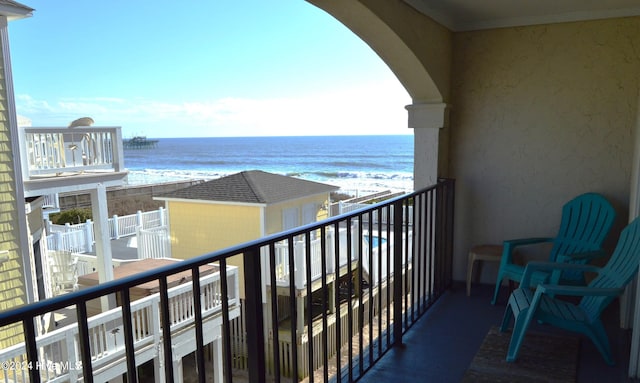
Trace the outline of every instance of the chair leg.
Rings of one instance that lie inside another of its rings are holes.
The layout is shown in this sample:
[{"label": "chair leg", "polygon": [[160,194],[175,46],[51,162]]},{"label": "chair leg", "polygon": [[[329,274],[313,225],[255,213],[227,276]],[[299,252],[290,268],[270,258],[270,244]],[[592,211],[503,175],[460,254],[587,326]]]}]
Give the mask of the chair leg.
[{"label": "chair leg", "polygon": [[496,284],[494,291],[493,300],[492,298],[491,304],[494,305],[496,304],[499,293],[503,278],[503,275],[501,271],[499,271],[498,274]]},{"label": "chair leg", "polygon": [[525,309],[516,315],[515,321],[511,338],[506,358],[507,362],[514,362],[517,358],[528,327],[531,319],[531,315],[528,315],[529,309]]},{"label": "chair leg", "polygon": [[468,259],[467,276],[466,284],[467,292],[467,296],[470,296],[471,286],[471,282],[473,274],[473,269],[475,260],[474,256],[470,254]]},{"label": "chair leg", "polygon": [[586,335],[588,335],[608,365],[613,366],[615,363],[613,359],[611,351],[608,337],[604,328],[601,322],[597,322],[592,324],[590,333]]},{"label": "chair leg", "polygon": [[510,304],[508,304],[505,309],[505,313],[504,313],[502,322],[500,328],[500,332],[505,332],[509,327],[509,325],[513,319],[514,318],[513,311]]}]

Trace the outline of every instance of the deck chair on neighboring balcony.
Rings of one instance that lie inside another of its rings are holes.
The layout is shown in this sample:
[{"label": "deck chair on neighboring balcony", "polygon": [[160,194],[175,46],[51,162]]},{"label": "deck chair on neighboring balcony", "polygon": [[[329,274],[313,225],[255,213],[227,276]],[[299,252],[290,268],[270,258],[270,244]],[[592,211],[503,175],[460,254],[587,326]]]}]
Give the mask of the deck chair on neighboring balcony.
[{"label": "deck chair on neighboring balcony", "polygon": [[[503,251],[493,297],[492,304],[496,303],[502,282],[506,278],[512,281],[520,282],[524,271],[524,266],[513,263],[513,256],[515,247],[549,242],[553,244],[548,261],[584,264],[595,257],[603,255],[601,245],[611,229],[615,216],[615,211],[611,204],[601,195],[594,193],[586,193],[576,197],[563,206],[560,226],[557,236],[553,238],[532,238],[503,241]],[[575,284],[585,284],[582,275],[567,271],[560,276],[566,281],[571,281]],[[546,274],[540,272],[532,276],[532,286],[534,286],[545,278]]]},{"label": "deck chair on neighboring balcony", "polygon": [[69,251],[55,250],[48,252],[50,259],[50,270],[53,281],[53,290],[55,295],[57,295],[67,291],[74,291],[78,288],[77,281],[78,276],[77,269],[77,258]]},{"label": "deck chair on neighboring balcony", "polygon": [[[515,322],[506,360],[511,362],[516,360],[529,324],[534,320],[588,336],[593,342],[609,366],[614,364],[608,338],[600,318],[603,309],[623,292],[625,287],[632,279],[638,270],[640,263],[640,218],[636,218],[622,232],[613,254],[605,266],[601,268],[589,265],[531,262],[526,267],[520,288],[514,291],[510,296],[501,327],[501,331],[505,331],[515,316]],[[597,273],[596,277],[586,286],[567,286],[552,284],[539,284],[534,291],[529,288],[530,277],[538,270],[543,270],[548,272],[569,269],[576,271]],[[561,299],[562,296],[582,297],[578,304]]]}]

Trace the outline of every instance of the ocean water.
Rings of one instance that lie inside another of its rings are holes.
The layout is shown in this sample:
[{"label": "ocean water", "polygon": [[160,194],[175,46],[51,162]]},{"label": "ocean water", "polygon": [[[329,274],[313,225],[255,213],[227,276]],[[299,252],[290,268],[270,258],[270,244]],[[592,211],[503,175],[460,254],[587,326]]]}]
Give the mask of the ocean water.
[{"label": "ocean water", "polygon": [[124,151],[125,166],[130,172],[128,184],[135,185],[197,179],[210,180],[246,170],[261,170],[339,186],[343,192],[356,195],[385,190],[410,191],[413,187],[413,135],[392,135],[385,136],[250,137],[196,138],[160,138],[157,147],[152,149],[132,149]]}]

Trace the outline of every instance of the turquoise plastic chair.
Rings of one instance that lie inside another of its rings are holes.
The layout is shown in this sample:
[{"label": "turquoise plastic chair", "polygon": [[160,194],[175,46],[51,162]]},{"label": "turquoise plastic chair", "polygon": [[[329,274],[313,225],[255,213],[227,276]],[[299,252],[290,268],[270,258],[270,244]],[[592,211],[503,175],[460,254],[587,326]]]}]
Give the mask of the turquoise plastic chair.
[{"label": "turquoise plastic chair", "polygon": [[[638,270],[640,263],[640,218],[636,218],[622,232],[613,254],[605,266],[601,268],[590,265],[532,262],[527,264],[520,288],[516,289],[510,296],[501,327],[502,332],[507,330],[511,321],[515,318],[514,326],[506,360],[511,363],[516,360],[526,332],[531,322],[535,320],[567,330],[583,334],[590,338],[609,365],[614,365],[608,338],[600,318],[603,309],[623,292],[625,287],[632,279]],[[550,284],[538,284],[535,290],[530,289],[530,277],[537,271],[556,272],[570,269],[581,272],[593,272],[598,274],[587,286],[569,286]],[[578,304],[561,299],[562,296],[575,296],[582,297]]]},{"label": "turquoise plastic chair", "polygon": [[[529,238],[504,241],[502,255],[493,297],[492,304],[496,303],[503,280],[506,278],[512,281],[520,282],[524,272],[524,266],[513,263],[513,255],[516,247],[549,242],[553,243],[548,260],[550,262],[561,262],[583,264],[596,257],[605,255],[600,246],[610,231],[616,215],[614,208],[602,195],[595,193],[585,193],[574,198],[563,206],[560,226],[557,236],[552,238]],[[584,280],[581,274],[568,271],[561,276],[564,281],[584,285]],[[537,273],[532,278],[533,287],[547,276],[543,273]]]}]

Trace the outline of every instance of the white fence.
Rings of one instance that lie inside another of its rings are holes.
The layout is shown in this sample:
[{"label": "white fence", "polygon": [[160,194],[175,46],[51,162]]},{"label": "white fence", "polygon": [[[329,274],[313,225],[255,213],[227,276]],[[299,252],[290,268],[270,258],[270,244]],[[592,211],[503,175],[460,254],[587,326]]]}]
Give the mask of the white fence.
[{"label": "white fence", "polygon": [[138,228],[137,235],[137,249],[138,259],[155,258],[171,258],[171,250],[168,229],[165,225],[161,227],[157,227],[146,229]]},{"label": "white fence", "polygon": [[[338,215],[351,212],[363,208],[370,208],[371,204],[359,203],[347,203],[341,201],[333,205],[331,210],[334,215]],[[374,224],[393,224],[393,222],[388,222],[388,209],[382,208],[381,210],[377,210],[372,212]],[[408,218],[407,215],[407,207],[403,206],[403,224],[413,224],[413,206],[408,206]],[[364,214],[362,217],[363,222],[369,222],[369,214]],[[390,208],[392,217],[393,217],[394,207],[393,204]],[[377,214],[381,211],[381,217]]]},{"label": "white fence", "polygon": [[44,195],[43,198],[43,208],[55,209],[59,209],[60,208],[58,192],[54,194]]},{"label": "white fence", "polygon": [[73,230],[65,232],[56,231],[46,237],[47,241],[47,248],[50,250],[66,251],[75,253],[92,251],[94,240],[92,228],[91,226],[87,226],[87,228],[83,228],[79,230]]},{"label": "white fence", "polygon": [[80,127],[72,129],[64,128],[45,128],[27,127],[20,130],[21,134],[20,141],[25,154],[26,179],[38,175],[53,175],[64,172],[73,172],[99,170],[121,171],[124,166],[121,133],[121,127]]},{"label": "white fence", "polygon": [[[86,223],[70,225],[72,224],[61,225],[49,224],[47,228],[48,233],[47,240],[48,249],[75,252],[89,252],[93,251],[93,245],[95,241],[94,228],[94,222],[88,219]],[[124,237],[136,235],[138,228],[146,229],[150,229],[166,225],[167,219],[166,209],[160,208],[156,211],[144,212],[139,211],[135,214],[120,217],[116,215],[108,219],[109,231],[111,239],[118,239]]]},{"label": "white fence", "polygon": [[[387,249],[393,249],[393,232],[390,238],[378,238],[375,229],[371,238],[365,230],[362,241],[358,241],[358,222],[354,222],[351,231],[351,262],[357,261],[360,254],[359,246],[362,246],[362,260],[363,270],[373,286],[377,285],[379,280],[386,280],[387,275],[393,275],[393,265],[387,265]],[[289,286],[290,274],[289,248],[287,242],[275,243],[275,263],[276,285],[285,287]],[[297,289],[303,289],[307,284],[306,253],[306,244],[304,240],[299,240],[293,242],[294,264],[294,283]],[[311,240],[310,246],[311,254],[310,258],[311,262],[310,276],[312,282],[322,278],[322,259],[321,238]],[[331,274],[336,270],[335,259],[335,235],[334,230],[328,229],[326,233],[325,247],[325,259],[326,273]],[[340,228],[339,233],[339,267],[342,268],[348,264],[349,253],[346,228]],[[412,236],[409,232],[409,239],[402,238],[403,253],[407,254],[407,259],[411,260]],[[268,248],[264,247],[262,251],[262,259],[263,275],[269,275],[269,266]],[[409,242],[409,249],[405,248],[405,242]]]},{"label": "white fence", "polygon": [[[109,381],[126,372],[124,335],[122,321],[122,309],[118,307],[111,310],[89,318],[88,323],[90,338],[91,362],[95,381]],[[78,340],[78,325],[74,323],[36,338],[42,382],[78,381],[81,377],[82,369]],[[162,340],[159,293],[131,302],[131,312],[134,329],[133,342],[136,356],[135,361],[138,366],[152,359],[160,360],[162,355]],[[180,358],[195,350],[193,323],[197,308],[193,306],[193,293],[191,282],[179,285],[168,290],[170,313],[170,327],[172,334],[172,343],[177,342],[191,347],[173,351],[181,353]],[[203,321],[220,329],[222,305],[220,274],[218,272],[201,278],[201,308]],[[0,350],[0,366],[25,366],[28,362],[24,342],[13,346]],[[239,315],[238,275],[236,267],[227,266],[227,281],[229,300],[229,318],[233,319]],[[0,380],[7,382],[28,382],[29,368],[5,368],[0,373]],[[212,343],[214,331],[207,331],[205,335],[205,343]],[[222,369],[219,364],[215,369]]]}]

